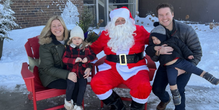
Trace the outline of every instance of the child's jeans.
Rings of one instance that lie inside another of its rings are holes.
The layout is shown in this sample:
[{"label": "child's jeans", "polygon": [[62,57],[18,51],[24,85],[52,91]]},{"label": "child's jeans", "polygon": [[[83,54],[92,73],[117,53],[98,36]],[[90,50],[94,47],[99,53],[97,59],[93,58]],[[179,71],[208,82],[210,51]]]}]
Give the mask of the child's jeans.
[{"label": "child's jeans", "polygon": [[177,78],[178,72],[175,68],[176,67],[180,69],[184,70],[189,73],[193,73],[199,76],[200,76],[203,71],[204,70],[202,70],[194,65],[190,62],[184,59],[178,59],[174,64],[167,66],[166,67],[167,74],[168,80],[170,86],[175,85],[177,81],[176,82]]},{"label": "child's jeans", "polygon": [[86,88],[87,83],[87,79],[84,79],[83,75],[79,73],[79,77],[77,77],[77,82],[75,83],[72,81],[68,79],[67,78],[67,83],[66,96],[66,100],[69,101],[70,101],[72,97],[72,93],[74,92],[75,85],[78,85],[78,91],[76,104],[79,106],[83,105],[82,104],[82,100],[83,102],[84,95]]}]

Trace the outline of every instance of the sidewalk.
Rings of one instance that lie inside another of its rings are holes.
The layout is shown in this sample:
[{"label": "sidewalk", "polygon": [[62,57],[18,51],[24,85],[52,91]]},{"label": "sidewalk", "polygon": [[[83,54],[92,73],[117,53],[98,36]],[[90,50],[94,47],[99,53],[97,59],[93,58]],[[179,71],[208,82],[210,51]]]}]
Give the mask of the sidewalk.
[{"label": "sidewalk", "polygon": [[[212,88],[197,86],[190,86],[186,87],[186,110],[219,110],[219,100],[217,100],[219,96],[218,88]],[[10,91],[3,89],[5,88],[0,87],[0,110],[33,110],[33,105],[32,101],[28,100],[27,95],[28,97],[28,92],[26,89],[25,85],[17,85],[14,91]],[[88,85],[87,88],[84,98],[85,105],[85,110],[108,110],[111,108],[104,105],[104,107],[100,109],[100,101],[96,96],[91,89],[90,85]],[[48,108],[58,105],[63,104],[65,96],[64,95],[58,97],[45,100],[39,101],[37,103],[38,110],[42,110]],[[156,107],[159,102],[159,100],[152,92],[151,94],[148,101],[147,110],[156,110]],[[125,90],[118,90],[117,88],[116,92],[120,95],[124,95],[127,96],[129,95],[129,91]],[[167,110],[174,110],[174,106],[172,102],[172,100],[168,105],[166,109]],[[125,104],[127,108],[127,110],[129,110],[130,102],[128,101],[124,101]],[[209,97],[209,98],[202,97],[206,95],[210,96]],[[217,90],[218,94],[214,94]],[[209,104],[213,105],[210,108]],[[59,109],[61,110],[65,110],[64,107],[63,109]],[[212,101],[212,97],[216,97],[213,99]]]},{"label": "sidewalk", "polygon": [[[28,92],[25,87],[25,85],[20,85],[16,87],[17,90],[10,92],[1,88],[0,89],[0,110],[33,110],[33,105],[32,101],[28,99]],[[102,108],[100,108],[100,101],[91,89],[90,85],[88,85],[87,88],[84,98],[84,102],[85,110],[108,110],[111,108],[104,105],[104,107]],[[64,101],[65,95],[63,95],[61,96],[44,100],[40,101],[37,102],[37,106],[38,110],[42,110],[48,108],[59,105],[64,104]],[[131,102],[123,102],[127,105]],[[65,110],[64,107],[63,109],[59,109],[61,110]],[[128,110],[128,107],[127,108]]]}]

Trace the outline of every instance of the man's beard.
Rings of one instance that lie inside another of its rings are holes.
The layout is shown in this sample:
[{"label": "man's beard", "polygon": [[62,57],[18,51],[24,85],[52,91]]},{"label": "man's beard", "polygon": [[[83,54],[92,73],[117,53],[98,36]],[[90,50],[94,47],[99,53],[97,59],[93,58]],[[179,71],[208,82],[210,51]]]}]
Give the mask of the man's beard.
[{"label": "man's beard", "polygon": [[136,29],[135,25],[133,25],[130,21],[126,21],[126,23],[124,24],[115,26],[115,23],[111,22],[111,24],[108,24],[106,28],[108,31],[110,39],[111,38],[108,42],[107,44],[109,48],[111,48],[112,51],[116,53],[117,51],[121,51],[128,50],[133,46],[134,42],[134,36],[133,38],[134,33],[133,33]]}]

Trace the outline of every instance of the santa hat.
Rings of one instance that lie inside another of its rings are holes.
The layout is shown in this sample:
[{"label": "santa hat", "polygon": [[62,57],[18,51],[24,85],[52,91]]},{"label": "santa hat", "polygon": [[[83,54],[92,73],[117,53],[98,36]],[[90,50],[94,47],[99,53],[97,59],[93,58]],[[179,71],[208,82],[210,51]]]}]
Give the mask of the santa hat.
[{"label": "santa hat", "polygon": [[110,16],[111,20],[116,17],[116,18],[121,17],[127,20],[130,18],[132,18],[133,20],[133,18],[128,8],[126,7],[123,7],[115,9],[110,12]]},{"label": "santa hat", "polygon": [[84,40],[84,33],[82,29],[80,28],[82,27],[76,26],[71,30],[70,35],[69,41],[70,40],[74,37],[79,37]]},{"label": "santa hat", "polygon": [[152,38],[152,36],[156,37],[162,42],[166,40],[167,38],[166,34],[166,30],[163,26],[159,25],[157,26],[151,31],[150,35]]}]

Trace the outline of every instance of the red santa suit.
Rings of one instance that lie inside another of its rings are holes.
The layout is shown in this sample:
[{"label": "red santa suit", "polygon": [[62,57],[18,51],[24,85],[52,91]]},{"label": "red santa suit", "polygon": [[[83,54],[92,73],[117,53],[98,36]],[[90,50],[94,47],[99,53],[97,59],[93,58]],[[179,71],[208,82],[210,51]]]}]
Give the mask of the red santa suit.
[{"label": "red santa suit", "polygon": [[[105,63],[99,66],[99,72],[92,78],[91,82],[91,86],[95,94],[97,94],[98,98],[101,100],[107,99],[112,93],[112,89],[122,83],[126,85],[126,86],[130,88],[130,94],[135,102],[142,104],[145,104],[151,91],[151,86],[150,84],[148,71],[147,62],[145,58],[144,58],[135,63],[127,63],[127,65],[122,65],[119,63],[112,62],[105,59]],[[98,39],[98,40],[93,43],[92,43],[91,47],[95,54],[97,54],[103,50],[106,55],[118,55],[122,54],[129,55],[136,54],[144,52],[145,46],[145,44],[148,44],[149,40],[149,33],[145,30],[143,26],[140,26],[136,25],[136,29],[133,34],[134,38],[134,42],[133,46],[126,50],[122,51],[113,52],[109,46],[107,44],[110,39],[108,32],[109,31],[103,31]]]}]

